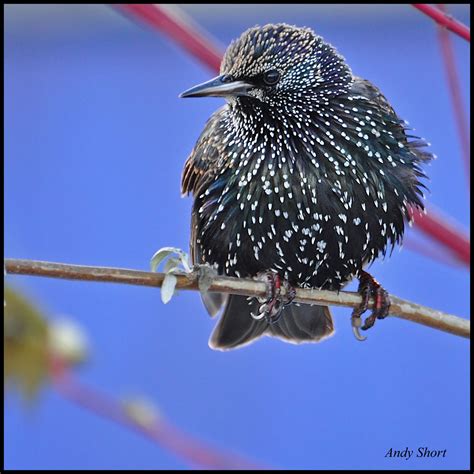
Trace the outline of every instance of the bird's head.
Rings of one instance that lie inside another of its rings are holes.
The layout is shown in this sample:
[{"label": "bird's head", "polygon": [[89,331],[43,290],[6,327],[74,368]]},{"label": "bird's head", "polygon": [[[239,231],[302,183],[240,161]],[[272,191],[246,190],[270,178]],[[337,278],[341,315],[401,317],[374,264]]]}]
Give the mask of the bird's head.
[{"label": "bird's head", "polygon": [[226,97],[229,101],[246,102],[257,102],[269,105],[288,105],[301,102],[306,103],[346,92],[352,80],[352,74],[343,57],[330,45],[308,28],[303,28],[282,24],[269,24],[262,27],[257,26],[247,30],[228,47],[221,64],[220,75],[181,94],[181,97],[196,97],[211,96]]}]

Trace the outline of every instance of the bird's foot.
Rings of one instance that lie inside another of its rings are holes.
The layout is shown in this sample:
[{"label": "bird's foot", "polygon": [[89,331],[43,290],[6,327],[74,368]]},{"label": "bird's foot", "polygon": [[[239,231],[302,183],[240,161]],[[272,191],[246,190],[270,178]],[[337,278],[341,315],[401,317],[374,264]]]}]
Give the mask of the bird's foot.
[{"label": "bird's foot", "polygon": [[[283,308],[292,302],[296,295],[295,289],[291,286],[287,280],[282,280],[277,273],[270,271],[258,274],[257,279],[265,282],[268,286],[267,295],[262,298],[257,298],[258,302],[262,303],[257,314],[250,313],[253,318],[258,320],[264,318],[271,324],[276,323],[280,318]],[[282,287],[284,291],[282,295]]]},{"label": "bird's foot", "polygon": [[[361,341],[366,339],[366,337],[360,334],[360,329],[365,330],[371,328],[374,324],[376,319],[384,319],[389,313],[390,304],[391,304],[388,292],[368,273],[364,271],[360,271],[358,291],[362,298],[361,304],[353,310],[351,319],[353,331],[356,338]],[[374,300],[374,306],[371,315],[365,319],[364,323],[362,326],[361,315],[368,309],[369,301],[372,296]]]}]

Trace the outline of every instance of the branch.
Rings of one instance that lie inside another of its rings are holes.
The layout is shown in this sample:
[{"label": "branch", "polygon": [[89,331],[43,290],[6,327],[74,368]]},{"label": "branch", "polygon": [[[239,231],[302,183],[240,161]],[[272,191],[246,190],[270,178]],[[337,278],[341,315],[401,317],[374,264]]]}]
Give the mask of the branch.
[{"label": "branch", "polygon": [[415,233],[410,233],[403,238],[403,248],[417,253],[433,260],[439,263],[459,269],[465,264],[459,260],[459,259],[446,249],[430,242],[428,242],[416,237]]},{"label": "branch", "polygon": [[[458,75],[453,46],[450,35],[446,29],[439,25],[437,30],[447,78],[448,86],[450,93],[461,146],[466,173],[469,185],[470,185],[470,138],[468,122],[465,111],[464,104],[461,94],[461,87]],[[443,3],[436,7],[446,14],[446,7]]]},{"label": "branch", "polygon": [[133,17],[143,21],[158,29],[180,45],[184,49],[189,52],[191,56],[196,57],[212,69],[219,71],[222,55],[221,49],[214,44],[217,42],[201,29],[188,17],[184,15],[182,11],[169,5],[149,4],[113,4],[114,7]]},{"label": "branch", "polygon": [[[174,41],[179,44],[189,53],[215,72],[219,72],[220,62],[222,55],[219,48],[212,43],[209,35],[203,33],[182,11],[175,7],[171,10],[168,6],[153,4],[120,4],[115,7],[145,22],[151,26],[164,33]],[[423,232],[439,242],[442,246],[450,250],[464,265],[470,266],[470,241],[463,233],[447,223],[440,217],[432,214],[424,215],[415,213],[415,222]],[[437,14],[446,17],[442,13],[434,9]]]},{"label": "branch", "polygon": [[439,211],[435,211],[431,205],[426,214],[414,207],[409,207],[409,213],[418,229],[446,248],[461,262],[466,266],[470,268],[470,241],[468,237],[455,226],[449,223],[445,218],[440,215]]},{"label": "branch", "polygon": [[456,34],[470,42],[470,29],[462,23],[445,13],[432,6],[425,4],[411,4],[416,8],[434,20],[440,25],[445,27]]},{"label": "branch", "polygon": [[[119,283],[155,287],[161,287],[166,274],[116,268],[84,266],[39,261],[15,259],[5,259],[5,266],[6,272],[12,274],[20,274],[76,280]],[[462,337],[470,338],[470,321],[390,295],[391,303],[390,313],[394,316]],[[358,306],[362,302],[359,293],[343,291],[339,292],[323,290],[297,288],[295,302],[324,305],[354,307]],[[234,294],[246,296],[265,297],[267,293],[266,283],[249,279],[239,279],[230,277],[220,276],[215,278],[210,286],[208,291]],[[183,274],[176,272],[177,283],[175,288],[187,290],[198,290],[198,275],[194,273]],[[374,307],[372,298],[368,307]]]}]

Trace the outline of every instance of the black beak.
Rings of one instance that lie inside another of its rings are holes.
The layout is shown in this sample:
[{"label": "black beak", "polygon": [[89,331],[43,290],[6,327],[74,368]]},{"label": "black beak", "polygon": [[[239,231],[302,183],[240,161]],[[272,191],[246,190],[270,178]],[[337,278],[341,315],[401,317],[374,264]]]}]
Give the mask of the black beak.
[{"label": "black beak", "polygon": [[218,97],[237,96],[248,95],[247,93],[253,86],[250,84],[243,81],[235,81],[229,80],[229,76],[225,75],[221,75],[185,91],[178,96],[182,98],[195,97],[202,97],[211,96]]}]

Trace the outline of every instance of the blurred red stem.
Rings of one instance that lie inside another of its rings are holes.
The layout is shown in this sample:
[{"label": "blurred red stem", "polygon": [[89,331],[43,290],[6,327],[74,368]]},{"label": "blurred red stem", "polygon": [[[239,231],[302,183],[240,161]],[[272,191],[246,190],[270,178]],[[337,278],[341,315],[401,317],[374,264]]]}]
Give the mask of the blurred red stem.
[{"label": "blurred red stem", "polygon": [[430,5],[426,4],[411,4],[416,8],[434,20],[440,25],[448,29],[463,38],[470,42],[470,28],[455,19],[449,15]]},{"label": "blurred red stem", "polygon": [[160,30],[176,42],[194,57],[198,58],[202,62],[215,71],[219,71],[222,54],[220,50],[215,46],[213,41],[192,22],[189,18],[185,18],[182,12],[176,13],[169,6],[154,4],[113,4],[116,8],[137,18]]},{"label": "blurred red stem", "polygon": [[235,469],[267,469],[233,455],[223,454],[182,432],[161,418],[149,426],[139,423],[129,416],[122,405],[116,401],[97,392],[79,383],[62,361],[56,358],[51,361],[51,377],[55,388],[64,396],[71,401],[100,416],[115,422],[129,429],[136,431],[195,467],[202,469],[224,470]]},{"label": "blurred red stem", "polygon": [[[438,33],[442,54],[444,61],[448,85],[450,92],[459,136],[463,155],[463,160],[465,165],[467,178],[470,186],[470,140],[469,129],[463,101],[461,95],[461,88],[456,66],[453,47],[449,33],[443,26],[438,26]],[[436,5],[441,11],[446,12],[444,4]]]},{"label": "blurred red stem", "polygon": [[449,251],[442,247],[436,246],[436,244],[424,242],[420,239],[415,237],[414,234],[409,234],[404,237],[403,244],[403,248],[410,250],[440,263],[458,268],[464,264]]},{"label": "blurred red stem", "polygon": [[409,211],[415,223],[421,231],[451,251],[457,259],[470,268],[470,240],[457,229],[440,216],[434,213],[431,207],[426,215],[414,208],[410,208]]}]

